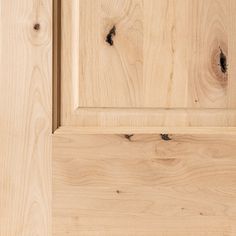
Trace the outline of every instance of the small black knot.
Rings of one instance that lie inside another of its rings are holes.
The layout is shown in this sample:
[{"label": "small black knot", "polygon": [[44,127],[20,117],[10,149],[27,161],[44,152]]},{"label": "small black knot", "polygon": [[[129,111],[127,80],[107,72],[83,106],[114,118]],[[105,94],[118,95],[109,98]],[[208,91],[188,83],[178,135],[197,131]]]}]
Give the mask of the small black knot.
[{"label": "small black knot", "polygon": [[113,36],[117,35],[116,34],[116,28],[114,25],[111,30],[109,32],[106,37],[106,41],[111,47],[114,43],[113,40]]},{"label": "small black knot", "polygon": [[35,29],[33,30],[39,31],[40,29],[40,25],[41,24],[37,23],[35,24],[34,24],[33,28]]},{"label": "small black knot", "polygon": [[131,141],[131,138],[135,135],[133,134],[125,134],[124,137],[130,141]]},{"label": "small black knot", "polygon": [[227,63],[227,59],[224,53],[220,47],[220,63],[219,64],[221,68],[222,73],[224,73],[224,75],[227,71],[227,65],[228,67]]},{"label": "small black knot", "polygon": [[116,193],[119,194],[120,194],[120,190],[116,190]]},{"label": "small black knot", "polygon": [[171,139],[168,134],[160,134],[160,135],[162,139],[163,140],[167,141],[171,140]]}]

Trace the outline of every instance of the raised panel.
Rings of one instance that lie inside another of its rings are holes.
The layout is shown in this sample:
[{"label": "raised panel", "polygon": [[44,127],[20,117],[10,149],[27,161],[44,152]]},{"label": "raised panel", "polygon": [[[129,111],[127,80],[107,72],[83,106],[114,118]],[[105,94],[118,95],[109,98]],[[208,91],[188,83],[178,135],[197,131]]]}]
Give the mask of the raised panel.
[{"label": "raised panel", "polygon": [[[235,15],[236,3],[232,0],[221,1],[217,0],[170,0],[74,0],[70,1],[62,0],[62,29],[61,62],[62,70],[61,121],[61,125],[98,126],[105,126],[109,123],[113,126],[150,126],[203,127],[211,126],[218,127],[234,127],[236,123],[236,95],[235,91],[236,87],[236,56],[236,36]],[[154,120],[149,121],[150,113]]]},{"label": "raised panel", "polygon": [[208,0],[193,1],[183,0],[172,1],[162,0],[74,0],[76,7],[72,13],[77,15],[71,23],[77,25],[71,39],[80,46],[72,48],[74,57],[78,57],[77,64],[72,65],[79,68],[76,77],[78,87],[74,91],[77,95],[78,105],[83,107],[175,107],[227,108],[230,89],[228,91],[229,81],[234,78],[228,76],[230,47],[229,43],[230,17],[230,1]]}]

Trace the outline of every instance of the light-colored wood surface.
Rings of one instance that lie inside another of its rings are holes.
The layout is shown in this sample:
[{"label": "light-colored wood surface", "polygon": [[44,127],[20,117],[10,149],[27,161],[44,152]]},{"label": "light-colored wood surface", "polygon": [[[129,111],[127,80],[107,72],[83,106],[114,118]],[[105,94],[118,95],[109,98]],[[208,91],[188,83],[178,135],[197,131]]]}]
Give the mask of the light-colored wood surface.
[{"label": "light-colored wood surface", "polygon": [[220,127],[199,127],[194,127],[184,128],[184,129],[180,127],[88,127],[68,126],[61,126],[53,133],[57,135],[64,134],[118,134],[116,133],[123,134],[155,134],[160,133],[169,134],[167,133],[176,134],[213,134],[217,135],[228,134],[236,134],[236,126],[235,128],[227,127],[226,128]]},{"label": "light-colored wood surface", "polygon": [[[139,107],[143,100],[142,87],[146,85],[143,81],[143,68],[142,64],[143,60],[143,0],[125,0],[119,1],[95,0],[81,0],[79,6],[80,17],[79,26],[79,52],[73,52],[78,54],[79,58],[79,87],[79,106],[84,107]],[[116,30],[113,47],[106,42],[106,36],[115,25]]]},{"label": "light-colored wood surface", "polygon": [[57,236],[98,235],[125,235],[129,236],[133,235],[182,236],[193,236],[206,235],[210,236],[223,235],[232,236],[236,235],[236,157],[236,135],[169,135],[170,141],[164,141],[159,134],[139,135],[128,136],[124,135],[79,135],[72,132],[55,134],[53,140],[53,235]]},{"label": "light-colored wood surface", "polygon": [[[227,0],[223,2],[219,0],[178,0],[174,1],[160,0],[74,0],[70,1],[62,0],[62,85],[61,124],[73,126],[111,126],[115,127],[124,126],[134,127],[149,126],[203,127],[236,127],[236,79],[236,56],[236,32],[235,19],[236,3],[232,0]],[[107,41],[107,37],[115,25],[115,32],[112,36],[112,46]],[[226,61],[221,61],[222,57]]]},{"label": "light-colored wood surface", "polygon": [[[228,86],[233,81],[233,77],[228,77],[228,71],[223,73],[219,64],[221,51],[225,54],[226,58],[235,56],[231,53],[231,43],[235,43],[235,34],[232,36],[231,17],[236,14],[230,10],[232,0],[221,1],[217,0],[177,0],[173,1],[161,0],[118,0],[114,1],[106,0],[80,0],[79,9],[76,13],[80,15],[79,24],[79,51],[74,51],[74,56],[79,56],[79,74],[77,78],[79,86],[78,96],[79,100],[79,106],[84,107],[179,107],[224,108],[231,107],[228,100],[234,93],[229,95]],[[113,45],[109,45],[106,41],[106,36],[114,25],[117,33],[113,36]],[[231,65],[226,65],[230,71]]]},{"label": "light-colored wood surface", "polygon": [[213,109],[207,110],[190,109],[186,110],[182,109],[139,109],[141,108],[131,109],[109,108],[108,109],[98,108],[80,108],[70,112],[61,114],[66,119],[62,119],[62,126],[96,127],[105,128],[109,127],[124,128],[139,128],[142,130],[143,127],[159,127],[157,128],[168,127],[170,128],[175,127],[185,129],[197,127],[203,131],[204,133],[212,127],[222,128],[222,130],[229,127],[231,128],[236,127],[236,109]]},{"label": "light-colored wood surface", "polygon": [[[221,1],[217,0],[170,0],[62,0],[62,52],[57,51],[60,46],[60,38],[53,38],[56,51],[52,51],[52,0],[24,0],[18,1],[0,0],[1,71],[0,93],[0,236],[88,236],[92,235],[113,236],[119,235],[212,236],[236,236],[236,133],[236,98],[235,39],[236,26],[235,22],[236,2],[232,0]],[[60,82],[53,79],[53,69],[52,52],[54,56],[54,79],[60,72],[60,52],[62,56],[62,101],[57,92],[52,97],[52,87],[59,92]],[[113,46],[103,42],[114,22],[116,29]],[[221,50],[227,58],[227,73],[223,73],[218,64]],[[53,134],[53,155],[51,151],[51,132],[62,122],[62,126]],[[60,5],[55,4],[55,19],[60,19]],[[171,133],[168,141],[162,139],[159,133]],[[53,185],[51,159],[53,157]],[[54,107],[54,116],[52,120],[52,103]],[[59,28],[53,32],[58,36]]]},{"label": "light-colored wood surface", "polygon": [[52,0],[22,0],[18,1],[0,0],[0,38],[1,42],[0,47],[1,60],[0,71],[0,236],[51,236],[51,136],[50,138],[52,120],[51,116],[52,108],[52,98],[51,94],[52,86]]}]

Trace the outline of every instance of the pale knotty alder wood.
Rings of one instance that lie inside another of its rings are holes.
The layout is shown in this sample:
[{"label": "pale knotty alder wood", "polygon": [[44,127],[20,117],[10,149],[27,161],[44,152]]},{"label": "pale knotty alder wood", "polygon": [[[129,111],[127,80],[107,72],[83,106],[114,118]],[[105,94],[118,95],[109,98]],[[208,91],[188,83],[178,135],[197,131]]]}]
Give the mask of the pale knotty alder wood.
[{"label": "pale knotty alder wood", "polygon": [[22,0],[18,1],[0,0],[0,38],[1,42],[0,49],[1,58],[0,73],[0,236],[51,236],[51,136],[50,138],[52,120],[51,116],[52,110],[52,98],[51,94],[52,86],[52,0]]},{"label": "pale knotty alder wood", "polygon": [[223,128],[215,127],[206,127],[202,128],[196,127],[184,128],[184,129],[180,127],[87,127],[67,126],[62,126],[57,129],[54,133],[57,135],[64,134],[112,134],[116,133],[123,134],[156,134],[160,133],[169,134],[167,133],[176,134],[219,134],[236,134],[236,128],[228,127]]},{"label": "pale knotty alder wood", "polygon": [[53,140],[53,235],[57,236],[98,235],[110,236],[117,235],[140,235],[197,236],[201,235],[216,236],[232,236],[236,234],[236,181],[236,135],[193,135],[179,134],[169,135],[170,141],[163,140],[159,134],[79,135],[74,132],[68,133],[54,133]]},{"label": "pale knotty alder wood", "polygon": [[61,125],[79,126],[116,127],[122,126],[135,127],[165,126],[188,127],[236,127],[236,79],[236,46],[236,28],[235,23],[236,2],[232,0],[221,1],[217,0],[178,0],[174,1],[160,0],[62,0],[62,52],[62,72]]}]

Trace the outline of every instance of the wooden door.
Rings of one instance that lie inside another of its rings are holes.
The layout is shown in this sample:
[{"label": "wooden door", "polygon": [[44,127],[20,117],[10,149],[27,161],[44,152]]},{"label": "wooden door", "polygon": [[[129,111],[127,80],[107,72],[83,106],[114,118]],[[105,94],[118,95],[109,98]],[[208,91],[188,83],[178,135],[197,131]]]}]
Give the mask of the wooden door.
[{"label": "wooden door", "polygon": [[53,231],[56,236],[98,235],[121,236],[144,235],[171,236],[182,235],[236,235],[236,188],[236,137],[235,133],[236,115],[235,109],[236,69],[236,50],[235,1],[191,0],[63,0],[61,6],[61,95],[60,126],[53,135]]},{"label": "wooden door", "polygon": [[0,84],[0,236],[191,236],[236,236],[236,45],[236,0],[40,0],[24,0],[18,1],[0,0],[0,51],[1,55]]}]

